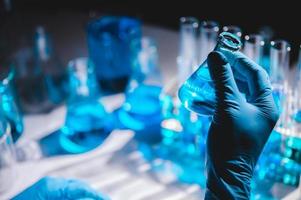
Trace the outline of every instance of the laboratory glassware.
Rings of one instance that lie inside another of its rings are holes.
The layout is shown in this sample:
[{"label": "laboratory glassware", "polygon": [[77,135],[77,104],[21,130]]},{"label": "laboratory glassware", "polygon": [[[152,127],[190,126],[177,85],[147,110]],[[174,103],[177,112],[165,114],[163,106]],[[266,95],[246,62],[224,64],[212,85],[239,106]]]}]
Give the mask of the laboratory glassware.
[{"label": "laboratory glassware", "polygon": [[110,93],[123,92],[125,89],[132,72],[131,49],[131,43],[137,39],[142,39],[141,23],[138,19],[126,17],[112,16],[104,16],[98,19],[92,20],[87,27],[87,37],[89,56],[95,65],[95,71],[97,79],[104,93]]},{"label": "laboratory glassware", "polygon": [[263,37],[259,34],[251,34],[245,36],[245,39],[243,51],[245,55],[261,66],[263,65],[262,58],[263,60],[263,53],[264,41]]},{"label": "laboratory glassware", "polygon": [[48,98],[54,105],[61,103],[66,95],[67,91],[67,81],[67,74],[65,68],[60,61],[56,53],[50,36],[43,26],[39,26],[36,28],[35,39],[35,60],[36,64],[42,71],[44,75]]},{"label": "laboratory glassware", "polygon": [[4,194],[10,190],[14,185],[14,181],[16,180],[16,173],[15,166],[14,166],[16,161],[15,158],[15,153],[12,139],[10,133],[10,128],[9,124],[5,120],[4,116],[0,116],[0,195]]},{"label": "laboratory glassware", "polygon": [[[276,104],[280,112],[282,112],[285,97],[285,93],[287,93],[289,89],[289,80],[288,76],[289,72],[289,60],[291,48],[288,42],[284,40],[274,40],[276,41],[271,41],[270,54],[270,67],[269,74],[272,86],[273,92],[273,96]],[[277,124],[282,123],[280,118]]]},{"label": "laboratory glassware", "polygon": [[67,102],[67,115],[65,120],[65,124],[61,129],[62,135],[61,133],[60,141],[63,148],[70,153],[81,153],[92,149],[98,146],[103,140],[104,135],[107,133],[107,126],[108,115],[100,101],[100,93],[97,81],[95,76],[93,63],[87,58],[83,57],[72,60],[68,63],[69,85],[69,96]]},{"label": "laboratory glassware", "polygon": [[179,49],[179,53],[177,58],[178,72],[178,84],[180,85],[191,75],[193,70],[197,65],[197,31],[199,23],[197,19],[193,17],[181,17],[180,20],[180,28]]},{"label": "laboratory glassware", "polygon": [[214,48],[217,42],[218,35],[219,31],[219,25],[217,22],[213,21],[204,21],[200,23],[200,26],[199,31],[200,29],[199,38],[199,64],[206,60],[207,57],[210,52],[213,51]]},{"label": "laboratory glassware", "polygon": [[161,92],[162,84],[161,73],[160,75],[159,67],[157,47],[155,42],[152,38],[148,37],[144,37],[140,40],[135,40],[132,45],[133,59],[133,73],[131,78],[128,84],[125,95],[125,101],[118,113],[119,118],[121,122],[125,127],[130,128],[137,131],[140,130],[145,130],[145,128],[158,123],[161,119],[161,108],[160,101],[159,97]]},{"label": "laboratory glassware", "polygon": [[21,114],[15,96],[15,88],[14,79],[15,73],[14,69],[13,69],[9,67],[4,70],[5,66],[3,66],[0,76],[1,76],[0,89],[0,104],[1,106],[0,111],[9,124],[11,131],[11,135],[14,142],[16,142],[21,135],[23,131],[23,123]]},{"label": "laboratory glassware", "polygon": [[[195,112],[199,114],[208,115],[212,115],[214,111],[215,107],[215,95],[214,86],[209,73],[208,65],[206,59],[200,66],[181,87],[178,92],[179,98],[184,106],[190,110]],[[221,50],[232,51],[238,51],[241,47],[241,42],[239,38],[232,34],[227,32],[222,32],[219,36],[217,44],[214,50],[217,51]]]},{"label": "laboratory glassware", "polygon": [[229,26],[224,26],[222,29],[223,32],[226,32],[231,33],[239,38],[243,37],[242,36],[242,29],[239,27],[235,25],[227,25]]},{"label": "laboratory glassware", "polygon": [[16,85],[17,95],[19,99],[20,105],[21,110],[26,113],[41,113],[50,111],[54,107],[48,97],[47,88],[43,71],[41,67],[37,62],[39,54],[36,53],[38,48],[37,47],[40,41],[39,37],[37,32],[35,32],[33,39],[25,37],[21,37],[20,46],[17,51],[13,55],[13,64],[16,70]]}]

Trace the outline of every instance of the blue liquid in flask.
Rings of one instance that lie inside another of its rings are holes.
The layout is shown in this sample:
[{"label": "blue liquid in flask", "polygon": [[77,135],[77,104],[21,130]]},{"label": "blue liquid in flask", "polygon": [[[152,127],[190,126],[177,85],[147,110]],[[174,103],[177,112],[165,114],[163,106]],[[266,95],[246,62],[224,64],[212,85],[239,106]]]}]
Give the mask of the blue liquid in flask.
[{"label": "blue liquid in flask", "polygon": [[93,149],[97,147],[101,143],[102,143],[105,137],[109,132],[106,126],[107,121],[105,118],[107,114],[103,106],[96,100],[89,102],[83,102],[74,104],[69,106],[66,119],[65,126],[61,130],[63,134],[63,137],[61,137],[61,143],[64,148],[69,152],[74,153],[80,153],[88,151]]},{"label": "blue liquid in flask", "polygon": [[[207,63],[207,59],[200,66],[184,83],[179,90],[178,94],[181,101],[186,108],[197,113],[201,115],[212,115],[214,112],[216,102],[215,97],[215,91],[212,79],[211,79]],[[221,50],[232,51],[237,51],[240,49],[241,45],[239,38],[232,34],[227,32],[222,32],[219,36],[218,42],[214,50],[217,51]]]},{"label": "blue liquid in flask", "polygon": [[160,93],[162,88],[159,86],[153,85],[141,84],[135,88],[127,93],[126,97],[126,101],[121,109],[118,114],[120,120],[123,125],[134,130],[141,130],[152,124],[154,124],[159,121],[160,121],[161,117],[161,106],[159,98]]}]

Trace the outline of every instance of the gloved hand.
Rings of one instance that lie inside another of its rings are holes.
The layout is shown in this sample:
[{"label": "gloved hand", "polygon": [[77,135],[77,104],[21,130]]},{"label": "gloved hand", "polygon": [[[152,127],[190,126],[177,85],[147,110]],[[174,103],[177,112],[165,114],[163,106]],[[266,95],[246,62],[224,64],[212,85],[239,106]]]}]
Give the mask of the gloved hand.
[{"label": "gloved hand", "polygon": [[[217,103],[212,123],[209,130],[207,141],[207,187],[205,199],[250,199],[250,184],[254,168],[260,154],[268,138],[278,119],[279,115],[272,96],[272,90],[267,73],[259,66],[241,53],[225,51],[226,52],[214,52],[210,53],[207,60],[211,77],[214,83]],[[247,98],[239,91],[230,66],[231,65],[236,74],[239,74],[245,82],[248,87],[241,87],[249,90],[243,92],[247,94]]]},{"label": "gloved hand", "polygon": [[104,196],[93,189],[86,184],[80,181],[67,179],[59,178],[44,177],[33,185],[13,198],[12,200],[63,200],[61,199],[68,200],[84,200],[82,199],[91,200],[103,200],[108,199],[104,197]]}]

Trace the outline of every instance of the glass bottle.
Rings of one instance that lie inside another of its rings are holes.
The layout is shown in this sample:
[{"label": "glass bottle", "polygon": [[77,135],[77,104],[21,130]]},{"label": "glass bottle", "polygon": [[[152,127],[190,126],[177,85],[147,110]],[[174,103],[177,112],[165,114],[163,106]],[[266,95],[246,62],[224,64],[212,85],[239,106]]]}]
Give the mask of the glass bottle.
[{"label": "glass bottle", "polygon": [[[186,108],[199,114],[206,115],[212,115],[214,111],[215,107],[215,93],[213,83],[210,76],[208,67],[206,59],[200,66],[180,88],[178,94],[181,101]],[[223,50],[234,51],[238,51],[241,47],[241,42],[239,38],[232,34],[227,32],[222,32],[219,36],[217,44],[214,50],[216,51]]]},{"label": "glass bottle", "polygon": [[81,153],[92,149],[98,146],[102,141],[107,132],[107,122],[108,116],[104,108],[99,99],[100,98],[100,94],[97,81],[94,72],[94,64],[87,58],[77,58],[77,59],[70,61],[68,65],[69,81],[69,91],[70,93],[67,102],[67,115],[65,120],[65,124],[61,130],[62,132],[60,141],[65,150],[71,153]]}]

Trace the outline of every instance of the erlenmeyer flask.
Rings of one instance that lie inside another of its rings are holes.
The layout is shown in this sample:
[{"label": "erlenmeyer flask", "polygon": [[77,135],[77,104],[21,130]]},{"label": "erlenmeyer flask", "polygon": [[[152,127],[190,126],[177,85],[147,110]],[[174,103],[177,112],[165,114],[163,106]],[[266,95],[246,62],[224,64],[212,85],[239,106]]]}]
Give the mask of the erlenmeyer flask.
[{"label": "erlenmeyer flask", "polygon": [[123,105],[118,114],[121,122],[125,127],[130,128],[134,130],[142,130],[149,125],[157,121],[161,118],[161,109],[159,97],[161,90],[162,83],[160,73],[158,69],[158,57],[157,48],[155,42],[151,38],[147,37],[143,37],[141,40],[137,40],[132,44],[132,48],[134,48],[133,63],[133,74],[131,78],[127,87],[125,103]]},{"label": "erlenmeyer flask", "polygon": [[99,99],[100,95],[97,81],[94,72],[94,64],[87,58],[77,58],[77,59],[70,61],[68,66],[69,80],[69,88],[70,92],[67,103],[67,114],[64,127],[61,129],[62,133],[62,137],[60,139],[61,144],[66,151],[73,153],[81,153],[92,149],[98,146],[102,141],[107,132],[107,123],[108,115]]},{"label": "erlenmeyer flask", "polygon": [[[215,93],[213,83],[210,76],[208,67],[206,59],[200,66],[180,88],[178,94],[180,99],[184,106],[190,110],[202,115],[212,115],[214,111],[215,107]],[[227,32],[222,32],[219,36],[217,44],[214,50],[217,51],[221,50],[234,51],[238,51],[241,47],[241,43],[240,39],[236,36],[232,34]]]}]

